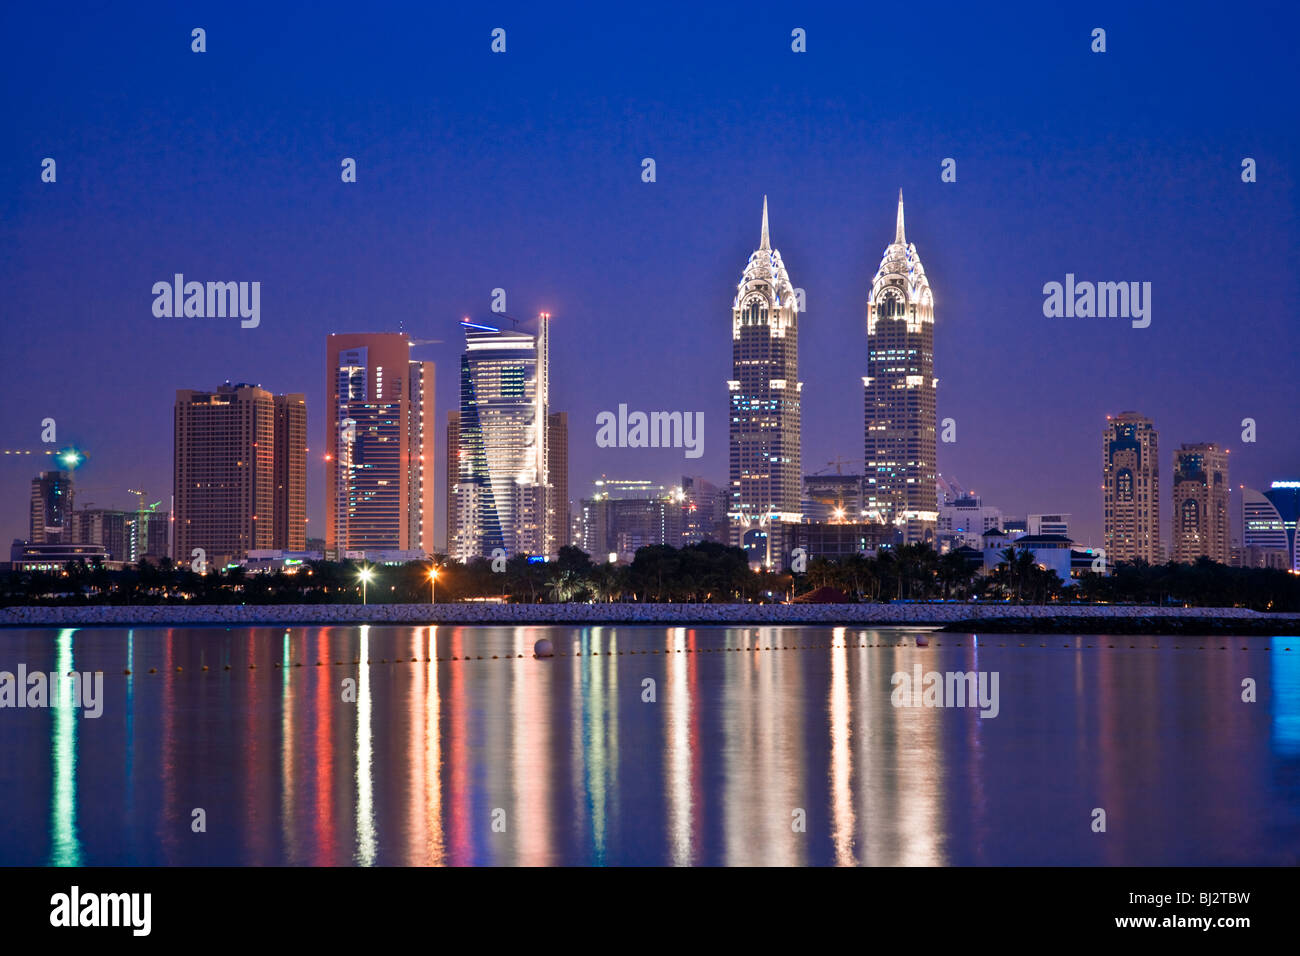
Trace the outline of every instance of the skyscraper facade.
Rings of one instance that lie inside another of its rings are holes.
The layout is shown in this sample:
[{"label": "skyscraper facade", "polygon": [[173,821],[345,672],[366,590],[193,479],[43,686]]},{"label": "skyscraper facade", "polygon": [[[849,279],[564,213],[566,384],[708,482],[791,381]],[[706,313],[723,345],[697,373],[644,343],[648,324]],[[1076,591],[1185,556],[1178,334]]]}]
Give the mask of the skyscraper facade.
[{"label": "skyscraper facade", "polygon": [[1242,545],[1247,554],[1246,566],[1267,566],[1300,572],[1300,538],[1297,534],[1297,525],[1300,520],[1300,481],[1274,481],[1268,491],[1245,488],[1242,492]]},{"label": "skyscraper facade", "polygon": [[31,482],[29,542],[33,544],[46,544],[69,543],[76,539],[70,535],[69,522],[73,512],[74,492],[71,472],[59,470],[40,472]]},{"label": "skyscraper facade", "polygon": [[445,482],[444,501],[445,541],[444,552],[449,555],[454,553],[458,530],[455,503],[456,486],[459,479],[460,419],[459,408],[448,411],[447,417],[445,459]]},{"label": "skyscraper facade", "polygon": [[569,438],[567,412],[551,412],[548,417],[547,436],[548,447],[547,474],[547,483],[549,487],[547,511],[548,520],[546,553],[550,556],[557,556],[560,548],[570,544],[570,504],[568,494],[568,478],[569,462],[568,458]]},{"label": "skyscraper facade", "polygon": [[1202,556],[1226,565],[1230,559],[1230,515],[1227,452],[1214,443],[1182,444],[1174,456],[1173,467],[1172,560],[1182,563],[1190,563]]},{"label": "skyscraper facade", "polygon": [[801,521],[801,383],[798,379],[798,300],[779,252],[770,246],[767,203],[764,197],[760,246],[750,257],[734,297],[732,317],[733,370],[729,381],[730,501],[728,514],[732,544],[746,550],[753,565],[774,566],[785,553],[782,524]]},{"label": "skyscraper facade", "polygon": [[548,554],[549,440],[548,314],[540,315],[534,333],[516,326],[506,330],[467,321],[462,323],[466,341],[461,363],[459,439],[459,471],[455,494],[456,539],[451,548],[452,555],[461,562],[502,549],[507,556]]},{"label": "skyscraper facade", "polygon": [[277,547],[287,550],[304,550],[306,546],[306,484],[307,420],[305,400],[301,394],[274,396],[275,422],[274,440],[276,452],[273,459],[275,474],[275,487],[273,507],[274,525],[274,538]]},{"label": "skyscraper facade", "polygon": [[[277,396],[256,385],[226,383],[214,391],[178,390],[174,410],[174,443],[175,558],[189,563],[200,548],[209,568],[240,560],[254,549],[290,549],[291,542],[301,547],[305,537],[305,509],[296,503],[305,501],[305,397],[299,393]],[[301,427],[290,427],[289,423],[301,420]],[[281,518],[277,505],[288,512]]]},{"label": "skyscraper facade", "polygon": [[1153,564],[1163,563],[1163,553],[1160,538],[1160,528],[1158,436],[1152,421],[1135,412],[1129,411],[1114,417],[1108,416],[1103,438],[1104,548],[1109,562],[1141,560]]},{"label": "skyscraper facade", "polygon": [[327,342],[327,418],[326,549],[337,556],[370,550],[434,551],[435,470],[434,363],[410,359],[410,341],[404,333],[329,334]]},{"label": "skyscraper facade", "polygon": [[905,239],[903,201],[900,189],[894,241],[887,246],[872,284],[867,311],[867,373],[863,379],[865,391],[865,512],[868,520],[890,523],[902,530],[906,542],[933,541],[937,524],[936,455],[937,380],[934,374],[934,308],[931,288],[914,245]]}]

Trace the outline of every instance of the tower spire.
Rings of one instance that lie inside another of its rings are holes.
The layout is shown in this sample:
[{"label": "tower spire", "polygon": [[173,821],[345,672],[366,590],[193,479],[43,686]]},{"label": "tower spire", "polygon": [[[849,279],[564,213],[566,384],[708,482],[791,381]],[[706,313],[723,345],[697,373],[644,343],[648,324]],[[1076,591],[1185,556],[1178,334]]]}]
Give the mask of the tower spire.
[{"label": "tower spire", "polygon": [[767,198],[765,194],[764,196],[760,250],[770,250]]},{"label": "tower spire", "polygon": [[904,229],[904,213],[902,189],[900,187],[896,223],[896,232],[895,243],[898,244],[906,245]]}]

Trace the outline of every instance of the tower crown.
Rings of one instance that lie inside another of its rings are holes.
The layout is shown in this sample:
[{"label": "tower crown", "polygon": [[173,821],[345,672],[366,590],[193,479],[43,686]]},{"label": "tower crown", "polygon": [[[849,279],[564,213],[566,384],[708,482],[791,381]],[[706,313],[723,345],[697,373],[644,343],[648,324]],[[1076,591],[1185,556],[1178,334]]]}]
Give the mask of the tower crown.
[{"label": "tower crown", "polygon": [[767,199],[764,195],[760,243],[759,248],[752,253],[742,274],[733,305],[733,311],[738,323],[741,309],[757,297],[764,298],[768,311],[780,314],[792,324],[797,310],[795,291],[778,250],[771,248],[770,240]]},{"label": "tower crown", "polygon": [[914,305],[929,310],[933,305],[933,297],[925,270],[914,244],[907,242],[905,236],[903,195],[900,188],[896,219],[895,240],[885,248],[878,270],[872,282],[871,301],[875,303],[884,287],[893,287],[902,292],[908,305]]}]

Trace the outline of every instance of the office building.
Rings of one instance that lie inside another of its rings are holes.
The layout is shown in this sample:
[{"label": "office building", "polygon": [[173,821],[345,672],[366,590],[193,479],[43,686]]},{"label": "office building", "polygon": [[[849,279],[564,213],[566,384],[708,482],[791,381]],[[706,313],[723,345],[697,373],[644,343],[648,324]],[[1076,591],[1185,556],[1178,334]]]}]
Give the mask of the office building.
[{"label": "office building", "polygon": [[547,541],[545,553],[552,558],[556,557],[560,548],[570,544],[570,504],[568,495],[569,437],[567,412],[551,412],[548,417],[547,434],[548,451],[547,460]]},{"label": "office building", "polygon": [[450,550],[463,563],[479,556],[490,557],[499,549],[509,556],[521,555],[546,556],[550,551],[548,536],[558,534],[547,511],[551,500],[549,460],[549,315],[542,313],[532,332],[516,324],[508,330],[464,320],[465,347],[461,361],[458,472],[455,494],[455,538]]},{"label": "office building", "polygon": [[1300,481],[1273,481],[1268,491],[1245,488],[1241,495],[1243,557],[1241,563],[1245,566],[1279,568],[1283,570],[1300,572],[1300,546],[1297,541],[1297,520],[1300,515]]},{"label": "office building", "polygon": [[770,246],[767,203],[765,196],[759,247],[750,257],[737,288],[732,311],[733,368],[728,387],[730,401],[729,454],[731,544],[745,548],[752,565],[773,566],[786,549],[779,537],[784,524],[801,521],[801,383],[798,379],[798,322],[799,302],[778,250]]},{"label": "office building", "polygon": [[1129,562],[1140,559],[1151,564],[1163,563],[1163,553],[1160,540],[1160,522],[1158,436],[1152,421],[1135,412],[1129,411],[1113,417],[1108,416],[1103,438],[1104,548],[1108,562]]},{"label": "office building", "polygon": [[326,490],[326,556],[339,556],[346,552],[389,550],[431,553],[434,549],[435,475],[435,363],[410,358],[411,343],[405,333],[330,334],[327,339]]},{"label": "office building", "polygon": [[906,242],[903,203],[900,189],[894,241],[887,246],[872,284],[867,312],[867,372],[864,377],[865,447],[865,518],[901,527],[907,542],[933,541],[938,518],[936,479],[936,440],[937,382],[934,365],[934,303],[930,284],[914,244]]},{"label": "office building", "polygon": [[1223,564],[1229,564],[1231,551],[1228,454],[1215,443],[1181,444],[1174,455],[1172,490],[1172,560],[1182,563],[1192,563],[1202,556]]},{"label": "office building", "polygon": [[455,500],[456,485],[459,479],[460,455],[460,411],[454,408],[447,413],[445,456],[444,514],[445,528],[444,553],[450,555],[454,553],[454,545],[458,533]]},{"label": "office building", "polygon": [[29,533],[28,542],[32,545],[69,543],[76,540],[68,534],[67,524],[74,507],[74,496],[72,475],[70,471],[55,470],[40,473],[31,483]]},{"label": "office building", "polygon": [[[174,467],[175,559],[188,564],[200,548],[209,568],[239,561],[252,549],[305,545],[305,400],[302,394],[275,395],[255,385],[226,383],[214,391],[177,390],[174,411]],[[288,513],[278,516],[277,507]]]}]

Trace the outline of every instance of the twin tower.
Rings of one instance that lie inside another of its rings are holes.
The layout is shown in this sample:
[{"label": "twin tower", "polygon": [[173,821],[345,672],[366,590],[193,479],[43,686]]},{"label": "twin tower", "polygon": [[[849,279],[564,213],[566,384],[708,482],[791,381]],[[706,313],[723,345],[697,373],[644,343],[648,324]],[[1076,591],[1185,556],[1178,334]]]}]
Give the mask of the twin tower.
[{"label": "twin tower", "polygon": [[[732,319],[733,373],[728,385],[730,400],[729,520],[732,544],[747,550],[751,564],[780,568],[789,561],[790,524],[802,522],[801,403],[802,384],[798,377],[798,323],[805,297],[792,284],[779,251],[771,247],[765,196],[760,245],[750,257],[734,297]],[[933,296],[915,245],[905,241],[903,199],[900,191],[894,240],[886,247],[871,286],[866,311],[867,365],[864,377],[864,462],[862,514],[848,520],[896,526],[906,542],[932,541],[937,520],[936,463],[937,380],[934,376]]]}]

